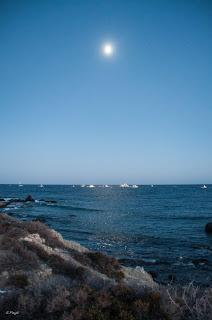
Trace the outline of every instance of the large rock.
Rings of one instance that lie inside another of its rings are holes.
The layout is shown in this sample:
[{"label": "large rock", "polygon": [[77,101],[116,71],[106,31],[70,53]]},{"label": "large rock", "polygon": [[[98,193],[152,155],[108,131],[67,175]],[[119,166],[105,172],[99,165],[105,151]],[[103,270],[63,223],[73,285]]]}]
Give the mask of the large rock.
[{"label": "large rock", "polygon": [[205,228],[205,232],[211,234],[212,234],[212,222],[211,222],[207,224],[206,224]]},{"label": "large rock", "polygon": [[28,195],[24,201],[25,202],[34,202],[35,201],[32,197],[31,195]]}]

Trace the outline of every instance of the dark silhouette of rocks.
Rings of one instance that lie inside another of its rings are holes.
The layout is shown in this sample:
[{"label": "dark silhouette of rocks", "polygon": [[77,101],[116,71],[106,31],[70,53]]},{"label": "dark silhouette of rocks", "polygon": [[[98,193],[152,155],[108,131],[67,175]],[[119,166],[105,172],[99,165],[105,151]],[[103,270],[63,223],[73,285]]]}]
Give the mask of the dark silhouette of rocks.
[{"label": "dark silhouette of rocks", "polygon": [[[33,195],[28,195],[25,199],[17,198],[12,198],[8,200],[6,200],[3,198],[0,199],[0,208],[5,208],[9,205],[13,205],[13,204],[15,205],[17,203],[24,203],[22,204],[29,202],[35,202],[35,199],[31,196]],[[55,204],[58,202],[55,200],[49,200],[41,199],[37,202],[43,202],[47,204]]]},{"label": "dark silhouette of rocks", "polygon": [[205,232],[211,234],[212,234],[212,222],[210,222],[206,224],[205,228]]},{"label": "dark silhouette of rocks", "polygon": [[25,202],[34,202],[35,201],[31,195],[28,195],[24,201]]}]

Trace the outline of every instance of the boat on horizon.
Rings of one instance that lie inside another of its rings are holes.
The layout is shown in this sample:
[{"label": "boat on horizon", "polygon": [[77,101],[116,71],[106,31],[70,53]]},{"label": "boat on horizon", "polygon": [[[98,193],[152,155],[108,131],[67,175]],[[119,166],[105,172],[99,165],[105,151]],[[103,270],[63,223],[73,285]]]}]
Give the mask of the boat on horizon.
[{"label": "boat on horizon", "polygon": [[205,184],[200,188],[204,189],[207,189],[207,186]]},{"label": "boat on horizon", "polygon": [[132,188],[139,188],[138,185],[134,185],[136,184],[132,185]]},{"label": "boat on horizon", "polygon": [[42,184],[40,184],[40,188],[43,188],[45,186]]},{"label": "boat on horizon", "polygon": [[95,188],[95,186],[91,184],[91,185],[86,186],[89,188]]},{"label": "boat on horizon", "polygon": [[129,188],[130,186],[126,183],[122,184],[119,186],[122,188]]},{"label": "boat on horizon", "polygon": [[23,187],[23,185],[20,181],[18,185],[19,187]]}]

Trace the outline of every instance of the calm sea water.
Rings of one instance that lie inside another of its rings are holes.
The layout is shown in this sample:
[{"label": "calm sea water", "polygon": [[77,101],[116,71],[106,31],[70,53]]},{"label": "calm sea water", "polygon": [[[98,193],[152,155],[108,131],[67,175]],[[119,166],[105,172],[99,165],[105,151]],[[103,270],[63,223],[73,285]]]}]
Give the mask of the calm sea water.
[{"label": "calm sea water", "polygon": [[177,282],[186,283],[192,280],[199,284],[212,285],[212,236],[207,236],[204,230],[206,223],[212,220],[212,185],[208,185],[208,189],[201,189],[200,185],[141,186],[137,189],[128,188],[124,189],[117,186],[110,188],[96,187],[92,189],[78,186],[49,185],[42,188],[36,185],[25,185],[21,187],[14,185],[0,185],[0,198],[10,197],[23,198],[30,194],[36,199],[56,200],[57,204],[48,204],[40,202],[17,206],[0,210],[20,219],[29,220],[39,216],[45,217],[47,224],[61,233],[67,239],[74,240],[91,249],[103,251],[120,259],[126,265],[143,266],[145,270],[156,272],[158,281],[165,282],[169,281],[170,275],[175,275]]}]

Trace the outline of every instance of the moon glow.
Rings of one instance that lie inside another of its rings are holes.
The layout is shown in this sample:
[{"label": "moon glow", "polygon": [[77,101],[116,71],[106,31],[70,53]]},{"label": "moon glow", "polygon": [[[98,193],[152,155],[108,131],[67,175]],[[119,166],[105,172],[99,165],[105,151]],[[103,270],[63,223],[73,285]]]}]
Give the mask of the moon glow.
[{"label": "moon glow", "polygon": [[109,57],[113,55],[114,53],[114,48],[112,44],[110,43],[105,43],[104,45],[103,43],[102,50],[103,55]]}]

